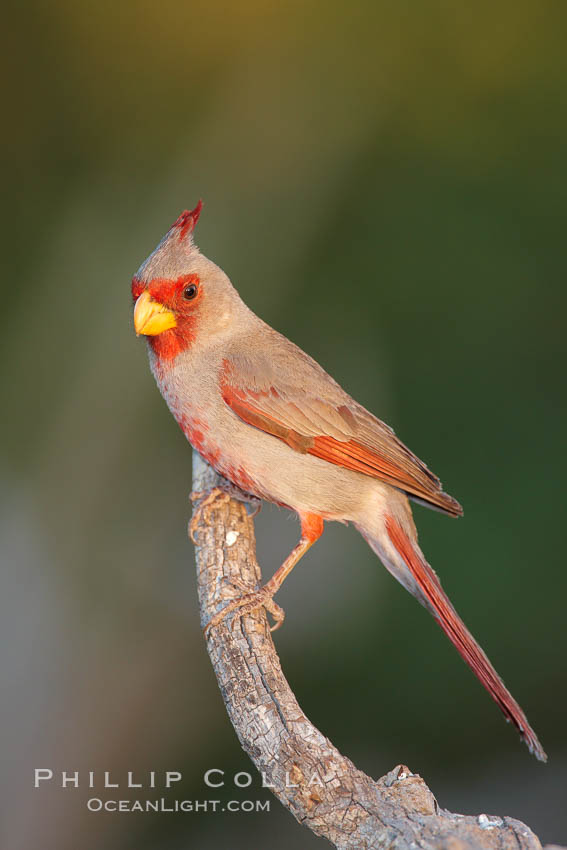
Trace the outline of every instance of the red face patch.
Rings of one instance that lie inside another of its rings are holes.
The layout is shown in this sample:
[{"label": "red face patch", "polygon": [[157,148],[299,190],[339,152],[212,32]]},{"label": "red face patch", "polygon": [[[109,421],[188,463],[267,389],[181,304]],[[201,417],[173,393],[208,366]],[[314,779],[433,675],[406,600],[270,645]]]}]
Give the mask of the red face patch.
[{"label": "red face patch", "polygon": [[163,360],[172,360],[180,353],[188,348],[194,340],[197,321],[196,309],[202,298],[202,289],[199,276],[195,274],[186,274],[175,279],[155,278],[145,283],[135,276],[132,281],[132,293],[134,301],[145,291],[149,293],[152,299],[166,307],[174,313],[177,325],[155,336],[148,337],[148,341],[156,355]]},{"label": "red face patch", "polygon": [[138,278],[135,275],[132,279],[131,289],[134,302],[142,293],[146,287],[144,283]]},{"label": "red face patch", "polygon": [[184,301],[183,296],[184,291],[191,283],[199,287],[200,280],[198,275],[194,274],[181,275],[178,279],[154,278],[147,283],[147,288],[152,298],[156,301],[173,310],[183,312],[185,308],[192,309],[200,299],[200,287],[198,290],[197,296],[190,301]]}]

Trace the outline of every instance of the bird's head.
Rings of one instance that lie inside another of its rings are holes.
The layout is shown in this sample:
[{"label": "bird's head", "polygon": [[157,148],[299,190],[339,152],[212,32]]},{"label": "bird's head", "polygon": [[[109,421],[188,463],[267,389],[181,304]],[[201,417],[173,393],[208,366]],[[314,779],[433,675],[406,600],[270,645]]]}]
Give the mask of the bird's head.
[{"label": "bird's head", "polygon": [[193,240],[193,233],[202,208],[202,201],[191,211],[185,211],[178,217],[157,247],[141,266],[132,280],[132,294],[134,302],[134,324],[136,335],[145,335],[154,353],[161,359],[169,361],[195,344],[196,340],[210,337],[229,326],[242,302],[224,272],[200,253]]}]

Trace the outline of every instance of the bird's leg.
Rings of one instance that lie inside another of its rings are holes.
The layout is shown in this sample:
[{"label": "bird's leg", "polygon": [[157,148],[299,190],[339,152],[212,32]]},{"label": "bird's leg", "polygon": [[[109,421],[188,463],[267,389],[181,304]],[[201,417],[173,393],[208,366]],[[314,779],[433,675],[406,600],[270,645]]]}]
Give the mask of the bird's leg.
[{"label": "bird's leg", "polygon": [[294,567],[313,544],[322,535],[324,524],[323,519],[315,514],[300,514],[301,528],[301,539],[269,581],[257,591],[251,592],[231,601],[211,618],[204,630],[206,636],[210,629],[218,625],[230,612],[237,611],[237,619],[263,606],[271,613],[275,621],[270,631],[275,631],[282,625],[285,615],[283,609],[273,601],[273,597]]}]

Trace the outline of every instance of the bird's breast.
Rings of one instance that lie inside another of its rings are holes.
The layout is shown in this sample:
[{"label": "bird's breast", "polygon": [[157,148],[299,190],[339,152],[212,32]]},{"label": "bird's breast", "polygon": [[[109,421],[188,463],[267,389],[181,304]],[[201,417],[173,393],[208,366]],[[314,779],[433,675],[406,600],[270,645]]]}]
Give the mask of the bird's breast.
[{"label": "bird's breast", "polygon": [[206,411],[196,408],[190,413],[186,411],[175,416],[186,437],[193,447],[214,469],[242,490],[261,498],[270,498],[256,479],[245,469],[243,455],[234,449],[234,445],[220,423],[216,419],[214,415],[210,421]]},{"label": "bird's breast", "polygon": [[214,469],[244,491],[265,499],[270,497],[251,470],[245,467],[246,457],[243,453],[239,433],[243,428],[225,404],[219,392],[214,359],[201,360],[193,356],[170,365],[150,356],[152,371],[162,394],[170,410],[189,442]]}]

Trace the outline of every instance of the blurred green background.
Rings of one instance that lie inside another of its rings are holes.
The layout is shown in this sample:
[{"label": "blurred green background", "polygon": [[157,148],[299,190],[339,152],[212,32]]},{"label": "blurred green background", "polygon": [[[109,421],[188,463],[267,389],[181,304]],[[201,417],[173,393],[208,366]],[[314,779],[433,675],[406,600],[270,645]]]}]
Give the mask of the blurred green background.
[{"label": "blurred green background", "polygon": [[[317,358],[353,395],[391,425],[465,506],[465,518],[456,522],[416,506],[421,544],[457,607],[528,714],[550,757],[547,767],[535,762],[427,613],[391,579],[358,535],[342,527],[330,527],[277,597],[288,617],[276,640],[285,670],[308,717],[362,768],[377,778],[401,761],[423,775],[444,808],[520,817],[548,843],[567,839],[566,638],[564,544],[565,221],[567,214],[567,9],[557,2],[452,3],[316,2],[35,2],[7,6],[4,17],[4,272],[2,282],[2,616],[3,847],[114,850],[323,846],[273,800],[271,814],[93,814],[85,810],[89,789],[32,788],[32,769],[112,771],[182,770],[185,782],[169,798],[215,799],[201,779],[208,768],[253,772],[226,718],[198,625],[192,548],[186,536],[192,453],[158,393],[131,322],[130,277],[182,209],[206,201],[196,241],[228,273],[250,307]],[[267,506],[257,520],[261,564],[269,575],[297,539],[297,522]],[[251,789],[224,788],[223,799],[268,799],[255,779]]]}]

